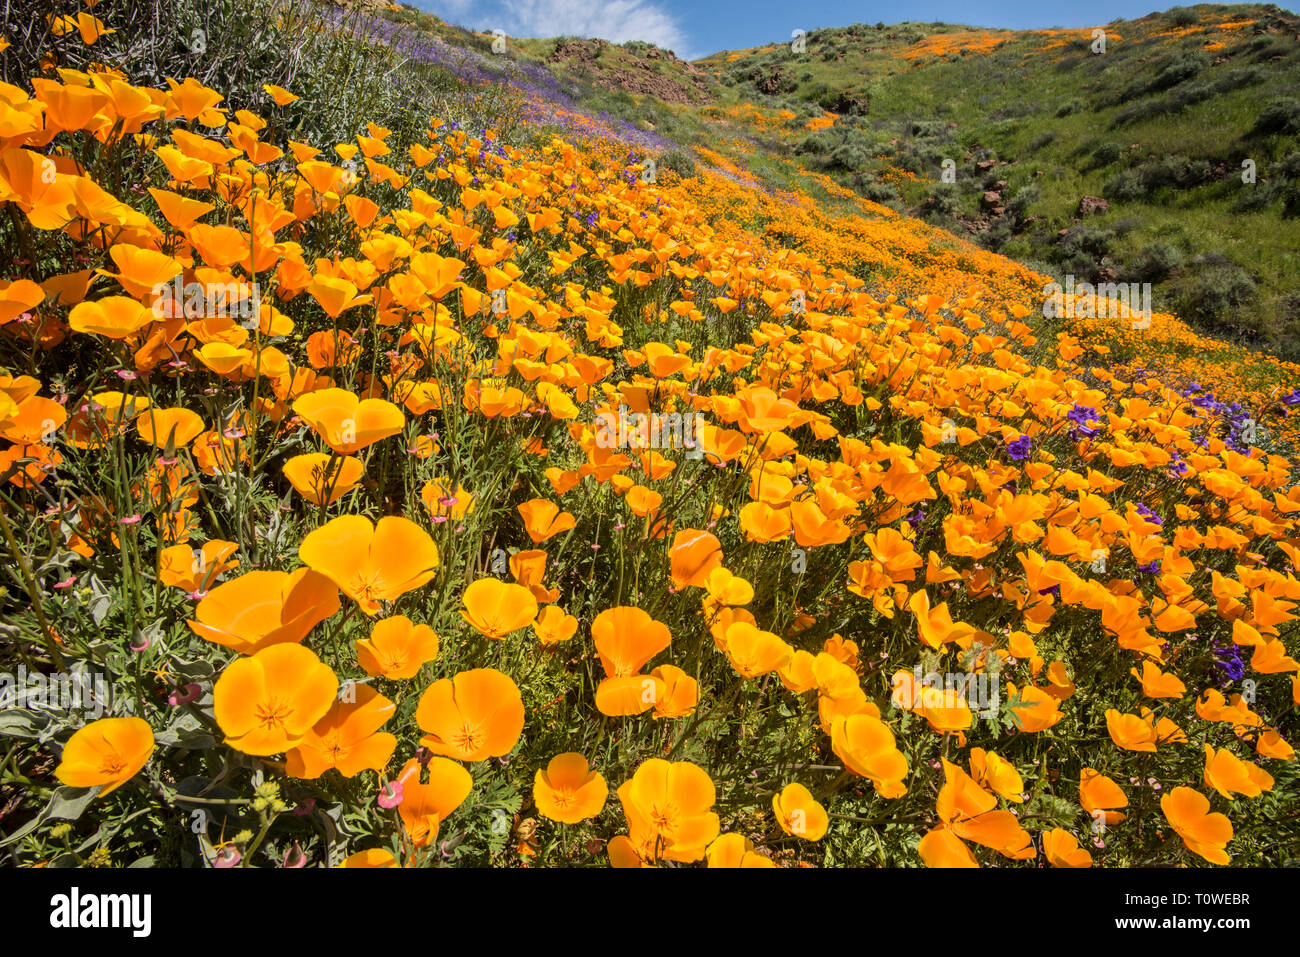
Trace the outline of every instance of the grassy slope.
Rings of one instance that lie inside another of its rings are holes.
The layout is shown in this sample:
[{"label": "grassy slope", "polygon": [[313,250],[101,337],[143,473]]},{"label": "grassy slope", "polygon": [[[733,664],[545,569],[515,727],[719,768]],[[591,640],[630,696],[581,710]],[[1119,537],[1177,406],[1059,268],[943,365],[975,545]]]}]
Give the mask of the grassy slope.
[{"label": "grassy slope", "polygon": [[[1156,300],[1206,330],[1294,356],[1300,349],[1300,299],[1295,294],[1300,220],[1284,215],[1288,192],[1295,194],[1298,168],[1285,173],[1282,161],[1300,147],[1295,129],[1273,134],[1251,133],[1269,103],[1294,100],[1300,89],[1300,46],[1296,18],[1272,7],[1203,6],[1109,24],[1106,53],[1092,54],[1088,31],[986,31],[936,24],[813,30],[801,57],[784,45],[719,53],[704,61],[737,101],[751,98],[771,108],[792,107],[800,124],[822,105],[853,109],[828,130],[806,135],[798,145],[808,165],[825,168],[871,197],[928,213],[934,221],[975,235],[982,244],[1055,273],[1094,279],[1107,268],[1121,281],[1154,280]],[[1063,240],[1059,230],[1073,228],[1080,197],[1109,196],[1111,208]],[[1002,204],[1026,190],[1000,217],[981,209],[982,193],[1003,179]],[[1172,166],[1184,182],[1162,186],[1151,165],[1169,157],[1187,158]],[[1249,157],[1258,165],[1258,184],[1241,183],[1241,162]],[[944,158],[956,161],[956,185],[939,184]],[[1148,171],[1149,181],[1122,185],[1124,170]],[[977,159],[999,160],[988,172],[975,169]],[[763,84],[781,91],[763,98],[758,89]],[[1105,143],[1118,153],[1094,155]]]},{"label": "grassy slope", "polygon": [[[964,244],[924,225],[895,216],[891,218],[878,210],[873,211],[869,204],[852,200],[836,193],[833,183],[819,181],[814,177],[802,174],[779,153],[779,146],[797,134],[789,125],[791,120],[784,119],[778,111],[768,110],[755,113],[743,110],[743,104],[737,99],[714,105],[711,109],[698,111],[686,107],[676,112],[660,104],[654,108],[662,111],[664,116],[675,117],[685,131],[697,128],[725,131],[726,135],[717,135],[708,142],[722,152],[715,153],[716,164],[726,168],[727,158],[744,143],[771,143],[772,150],[753,152],[753,162],[748,165],[766,177],[778,178],[782,177],[812,184],[809,192],[820,202],[810,209],[790,205],[786,206],[763,195],[755,195],[750,191],[739,189],[728,191],[728,184],[711,172],[706,173],[703,189],[692,188],[687,196],[674,193],[670,198],[670,205],[686,202],[691,206],[699,205],[703,213],[708,214],[708,221],[721,229],[730,227],[729,231],[719,237],[720,244],[735,242],[743,244],[747,241],[765,242],[770,239],[774,242],[785,242],[798,248],[803,244],[813,256],[826,263],[848,262],[854,248],[860,247],[863,253],[878,252],[892,241],[898,251],[895,262],[882,264],[882,275],[891,280],[895,289],[905,289],[904,280],[913,279],[922,284],[922,288],[933,290],[941,288],[941,283],[934,280],[941,279],[943,270],[968,273],[983,280],[1005,279],[1005,298],[1009,299],[1015,285],[1020,284],[1021,276],[1002,275],[1006,264],[995,262],[997,257],[972,254]],[[309,40],[304,40],[305,47],[292,51],[293,57],[281,54],[281,58],[260,69],[258,73],[244,73],[245,88],[230,88],[226,90],[232,103],[250,102],[257,97],[261,82],[274,81],[289,83],[297,90],[306,94],[303,101],[291,112],[286,111],[294,125],[268,132],[267,139],[273,131],[282,138],[287,136],[302,137],[325,148],[332,142],[340,142],[353,136],[359,131],[356,126],[359,118],[373,119],[393,126],[394,130],[388,141],[397,155],[392,162],[405,165],[401,157],[412,143],[425,139],[422,129],[424,121],[430,112],[436,109],[440,111],[448,104],[456,108],[454,120],[473,130],[482,125],[500,126],[508,117],[518,115],[511,98],[488,99],[476,88],[467,84],[458,84],[432,68],[416,78],[422,86],[414,86],[410,89],[393,90],[387,81],[389,62],[380,60],[383,51],[376,51],[369,46],[345,49],[331,61],[325,58],[329,48],[328,44],[322,47]],[[562,741],[569,741],[562,729],[555,733],[555,740],[543,738],[539,733],[538,740],[531,742],[534,752],[529,754],[526,760],[517,761],[509,771],[502,771],[500,766],[490,767],[495,773],[479,782],[472,802],[462,810],[454,828],[459,829],[463,820],[469,819],[475,821],[473,839],[465,841],[462,857],[466,857],[471,853],[488,855],[483,849],[491,846],[486,824],[492,817],[487,811],[503,807],[517,793],[500,784],[511,776],[528,781],[525,769],[529,772],[542,755],[549,756],[557,752]],[[263,550],[273,558],[276,564],[289,560],[289,553],[295,544],[291,537],[287,542],[282,530],[278,498],[269,489],[258,487],[256,509],[238,507],[234,498],[221,500],[232,503],[216,510],[223,516],[222,522],[211,516],[214,525],[208,531],[220,531],[226,524],[227,517],[240,528],[239,539],[246,554],[255,541],[261,556]],[[478,488],[489,488],[500,478],[494,471],[500,462],[526,461],[525,469],[532,465],[531,475],[538,488],[542,488],[540,477],[536,473],[537,466],[530,454],[525,460],[524,441],[518,441],[517,448],[513,437],[509,445],[494,440],[502,433],[481,428],[481,422],[474,422],[462,433],[467,437],[464,442],[458,441],[459,436],[449,431],[444,443],[451,452],[449,457],[477,479],[482,480],[491,473],[490,480]],[[698,352],[703,350],[703,346],[714,343],[743,342],[754,330],[746,327],[750,322],[745,309],[731,314],[730,320],[718,320],[724,332],[717,335],[698,324],[674,321],[673,325],[651,326],[633,318],[639,314],[642,307],[650,304],[630,284],[618,283],[619,288],[618,317],[621,322],[626,315],[628,328],[633,331],[638,340],[650,336],[672,341],[679,335],[698,337],[695,343]],[[513,523],[514,517],[507,494],[495,495],[490,493],[482,493],[481,505],[473,521],[480,523],[470,534],[448,536],[456,545],[449,545],[443,556],[444,563],[448,569],[464,569],[468,575],[468,569],[481,567],[483,556],[479,554],[482,542],[497,541],[496,530],[506,525],[505,515]],[[329,254],[329,250],[334,249],[337,258],[339,243],[344,246],[343,252],[348,256],[360,254],[359,244],[360,236],[349,230],[341,234],[324,223],[316,223],[301,234],[309,255],[318,252]],[[1259,834],[1270,822],[1242,821],[1240,847],[1244,852],[1242,860],[1255,860],[1254,855],[1260,855],[1259,859],[1271,863],[1278,863],[1280,858],[1274,851],[1288,848],[1279,838],[1266,847],[1260,847],[1266,840]],[[78,55],[88,59],[92,55],[98,60],[111,59],[127,70],[137,67],[137,61],[130,51],[113,43],[125,44],[126,28],[118,21],[114,21],[120,28],[116,41],[110,40],[93,50],[78,50]],[[343,68],[355,69],[349,89],[355,93],[349,103],[355,103],[355,110],[352,106],[327,113],[321,108],[322,104],[338,98],[338,93],[329,82],[330,78],[342,73]],[[285,307],[304,323],[299,335],[315,326],[323,333],[330,325],[307,297],[303,296],[291,305]],[[520,260],[532,270],[528,275],[528,281],[536,283],[551,282],[540,277],[547,269],[540,257],[543,251],[539,245],[531,243],[521,251]],[[604,267],[582,265],[573,279],[577,284],[595,289],[610,277]],[[207,49],[211,51],[234,51],[248,59],[249,47],[238,45],[235,41],[243,39],[244,34],[233,30],[229,33],[214,38],[220,41],[209,44]],[[186,842],[190,841],[185,818],[169,811],[169,824],[165,825],[159,820],[149,819],[150,828],[156,827],[160,833],[166,828],[169,832],[167,840],[174,842],[176,830],[182,831]],[[1233,809],[1236,815],[1255,815],[1263,817],[1274,812],[1275,805],[1271,796],[1262,802],[1250,804],[1241,800]],[[178,619],[187,613],[177,609],[189,607],[183,605],[178,594],[170,593],[166,600],[172,603],[168,621],[176,633],[185,634]],[[115,636],[124,639],[135,622],[130,606],[124,604],[121,610],[121,622],[111,621]],[[438,191],[451,208],[456,208],[460,191],[452,192],[448,185],[439,186],[435,176],[434,180],[414,182]],[[557,690],[554,686],[535,683],[529,686],[529,707],[533,709],[534,695],[539,702],[549,700]],[[509,137],[518,137],[520,142],[525,142],[536,136],[544,135],[545,131],[537,128],[526,128],[519,124],[506,130]],[[201,72],[207,65],[178,61],[165,65],[168,72],[184,75],[189,72]],[[70,595],[59,606],[69,617],[82,615],[85,611],[85,604]],[[831,207],[832,201],[844,208],[858,209],[862,215],[852,221],[835,219]],[[620,599],[617,595],[610,597],[593,591],[591,604],[587,607],[587,611],[609,606]],[[62,853],[58,847],[40,846],[33,853],[33,859],[45,860]],[[941,257],[942,262],[923,262],[933,250],[945,244],[952,248],[952,254]],[[1192,754],[1188,761],[1191,770],[1181,776],[1180,780],[1193,780],[1191,774],[1200,775],[1199,756]],[[114,836],[117,846],[114,852],[122,860],[135,850],[123,840]],[[61,373],[70,370],[77,373],[65,360],[66,352],[56,357],[49,367],[58,369]],[[396,442],[390,442],[387,453],[395,455],[409,464],[412,460],[403,453],[402,446]],[[398,208],[410,198],[385,192],[377,193]],[[448,641],[443,660],[454,667],[455,655],[458,650],[453,642]],[[832,588],[844,575],[826,575],[810,576]],[[744,237],[740,231],[740,226],[749,226],[752,215],[754,228],[762,232],[762,237]],[[283,50],[286,38],[277,35],[265,47],[271,51]],[[861,862],[867,860],[867,848],[854,848],[856,856],[848,855],[848,862]],[[51,270],[62,269],[63,258],[51,256],[52,261],[38,264]],[[619,175],[622,171],[619,162],[622,150],[611,158],[609,171]],[[586,579],[564,579],[566,585],[591,579],[608,584],[607,580],[589,572]],[[125,194],[132,184],[124,181],[111,183],[114,191]],[[702,738],[711,732],[718,739],[723,731],[712,732],[709,722],[697,729]],[[141,464],[154,458],[154,454],[146,448],[143,453],[134,452]],[[1279,791],[1283,796],[1292,792],[1290,779],[1280,781]],[[796,605],[792,602],[784,602],[780,614],[786,616],[792,615]],[[916,791],[925,805],[925,814],[929,814],[930,792]],[[258,515],[274,515],[274,525],[269,518],[265,527],[257,527]],[[892,391],[893,384],[880,382],[881,398],[888,398],[887,391]],[[160,385],[152,385],[151,388],[171,389],[180,377],[176,380],[168,379]],[[576,231],[576,223],[566,227],[565,237],[586,235]],[[921,240],[932,245],[926,249],[914,249],[910,241]],[[632,247],[633,242],[619,238],[617,249],[622,250]],[[598,172],[606,172],[605,161],[602,157],[594,161]],[[475,150],[465,151],[464,162],[474,164]],[[852,813],[866,813],[863,808],[855,804],[844,806]],[[109,162],[103,164],[103,169],[111,171],[118,169],[122,164]],[[160,182],[166,182],[165,174],[155,165],[154,173]],[[888,431],[885,437],[890,440],[903,440],[904,436]],[[337,644],[344,649],[350,648],[350,634]],[[106,561],[113,562],[116,552],[105,548]],[[826,864],[845,860],[845,856],[835,857],[827,855]],[[92,364],[89,360],[96,357],[88,351],[86,368],[98,368],[98,364]],[[732,750],[725,740],[717,749],[729,754]],[[592,173],[583,180],[587,185],[599,182]],[[383,507],[384,498],[382,488],[376,496],[376,503]],[[115,649],[124,656],[124,640],[118,640]],[[150,527],[124,523],[120,528],[137,529]],[[140,620],[159,620],[156,615],[140,614]],[[160,648],[172,646],[159,640],[153,653],[158,654]],[[55,623],[67,633],[75,633],[60,620]],[[909,624],[906,639],[909,645],[915,645]],[[464,629],[459,621],[455,619],[448,607],[448,620],[455,620],[455,626]],[[562,242],[547,240],[547,245],[562,249]],[[452,422],[465,423],[466,419],[448,414]],[[626,366],[620,366],[618,376],[630,375]],[[890,229],[872,229],[883,222],[890,223]],[[585,551],[586,545],[585,537],[579,536],[579,547]],[[153,849],[153,835],[149,833],[146,846]],[[498,851],[506,839],[499,835],[496,844]],[[774,593],[761,588],[765,601]],[[1045,640],[1044,650],[1055,655],[1055,649],[1048,647]],[[300,344],[296,342],[293,347],[295,354],[300,354]],[[571,604],[570,608],[582,614],[584,609]],[[877,844],[875,849],[884,861],[884,853]],[[508,465],[504,476],[513,482]],[[159,588],[152,589],[157,605]],[[773,763],[779,768],[782,762],[779,755]],[[851,233],[858,241],[856,245],[848,240]],[[99,283],[102,290],[107,284],[107,277],[99,277],[106,281]],[[664,185],[663,189],[676,191],[676,186]],[[477,153],[477,163],[482,165],[482,153]],[[448,409],[457,409],[457,403],[448,403]],[[723,260],[724,265],[732,258],[729,252]],[[443,625],[435,617],[430,618],[442,629]],[[892,274],[883,271],[888,266],[896,271]],[[221,494],[225,495],[226,483],[221,483]],[[138,532],[121,533],[123,539]],[[524,540],[516,528],[518,540],[521,545]],[[298,31],[286,31],[291,36],[299,36]],[[864,838],[871,833],[858,828]],[[512,811],[520,806],[517,802],[509,806]],[[457,837],[453,842],[453,847],[458,846],[461,841]],[[192,404],[197,404],[195,396],[187,399]],[[278,117],[279,113],[267,109],[270,115]],[[372,330],[374,341],[378,341],[377,331]],[[306,832],[307,826],[303,824],[298,833]],[[354,624],[356,636],[363,632]],[[1073,815],[1073,806],[1066,808],[1067,813]],[[0,790],[0,796],[7,799],[9,795]],[[107,265],[100,250],[100,262]],[[363,370],[368,363],[362,362],[358,364]],[[905,825],[901,830],[906,833],[911,829]],[[93,476],[95,482],[102,481],[102,477]],[[138,203],[147,204],[148,200],[141,198]],[[604,241],[611,241],[608,234],[604,234]],[[869,430],[875,430],[875,423],[870,423]],[[218,54],[207,53],[209,60]],[[446,592],[445,584],[438,602]],[[783,560],[777,560],[777,565],[784,566]],[[845,627],[845,634],[855,633]],[[616,550],[607,548],[604,555]],[[897,341],[901,343],[904,337],[900,334]],[[784,621],[774,627],[783,628]],[[593,188],[592,193],[600,193],[599,189]],[[674,294],[681,287],[673,286]],[[750,136],[748,140],[741,141],[743,136]],[[344,384],[353,386],[355,382],[350,381]],[[485,860],[471,859],[480,864]],[[719,723],[725,731],[725,721]],[[763,607],[762,612],[766,615],[768,609]],[[93,629],[97,636],[101,629]],[[565,280],[554,280],[557,285]],[[507,488],[508,484],[502,487],[503,494]],[[169,400],[168,404],[172,404],[178,400]],[[477,282],[480,274],[474,273]],[[418,98],[422,93],[427,99]],[[1024,284],[1031,291],[1031,284]],[[524,488],[517,491],[524,495]],[[449,827],[448,834],[455,834]],[[1272,835],[1272,828],[1265,833]],[[251,850],[247,857],[254,857]],[[250,527],[245,531],[246,521]],[[301,69],[297,74],[292,69]],[[617,361],[617,352],[612,354]],[[124,789],[122,795],[130,793]],[[236,487],[231,481],[230,488]],[[978,449],[969,454],[977,454]],[[1052,638],[1053,645],[1058,641]],[[710,295],[706,289],[704,295]],[[657,742],[651,742],[657,748]],[[432,468],[432,463],[425,467]],[[218,494],[214,487],[213,494]],[[211,770],[205,767],[204,772]]]},{"label": "grassy slope", "polygon": [[[704,81],[684,64],[643,44],[579,43],[576,55],[556,54],[562,39],[510,39],[508,56],[543,68],[575,93],[580,104],[682,143],[716,150],[772,187],[826,194],[803,171],[822,171],[869,198],[911,212],[1047,273],[1090,281],[1153,282],[1156,307],[1176,312],[1202,331],[1295,358],[1300,355],[1300,294],[1295,293],[1300,241],[1300,19],[1271,6],[1201,6],[1107,24],[1107,51],[1094,55],[1089,31],[988,30],[944,24],[859,25],[810,31],[802,55],[785,43],[715,54],[698,62]],[[489,52],[491,40],[402,6],[389,17],[458,46]],[[1273,103],[1296,103],[1295,127],[1272,133],[1254,132],[1262,113]],[[1082,196],[1105,196],[1111,209],[1079,220],[1077,211]],[[662,83],[671,96],[636,95],[649,75]],[[1258,182],[1241,182],[1243,159],[1256,164]],[[943,160],[955,162],[956,184],[941,183]],[[990,210],[983,193],[996,188],[1002,212]]]}]

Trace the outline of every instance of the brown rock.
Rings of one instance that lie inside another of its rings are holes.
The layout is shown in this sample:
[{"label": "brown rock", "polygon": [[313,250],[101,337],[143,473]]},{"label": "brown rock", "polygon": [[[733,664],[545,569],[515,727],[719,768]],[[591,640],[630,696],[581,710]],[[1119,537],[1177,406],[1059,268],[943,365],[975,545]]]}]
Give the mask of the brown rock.
[{"label": "brown rock", "polygon": [[1100,197],[1090,196],[1083,196],[1079,202],[1076,215],[1082,217],[1087,215],[1107,212],[1109,209],[1109,202]]}]

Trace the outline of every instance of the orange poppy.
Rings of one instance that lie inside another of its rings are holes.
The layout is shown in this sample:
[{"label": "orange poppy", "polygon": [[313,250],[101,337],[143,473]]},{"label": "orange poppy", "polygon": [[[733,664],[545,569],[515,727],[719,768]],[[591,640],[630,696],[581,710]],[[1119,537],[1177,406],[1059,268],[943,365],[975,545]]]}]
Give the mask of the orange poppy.
[{"label": "orange poppy", "polygon": [[657,719],[671,719],[689,716],[697,708],[699,697],[699,685],[695,678],[691,677],[682,669],[674,665],[664,664],[654,669],[649,677],[660,681],[661,687],[653,707],[653,717]]},{"label": "orange poppy", "polygon": [[398,744],[394,734],[377,730],[394,714],[394,703],[370,687],[354,685],[355,701],[336,700],[328,713],[305,734],[300,744],[286,753],[286,772],[289,776],[302,779],[315,779],[334,767],[344,776],[350,778],[364,770],[383,771]]},{"label": "orange poppy", "polygon": [[175,545],[164,549],[159,555],[159,581],[170,587],[176,587],[190,593],[205,591],[211,587],[219,575],[238,566],[240,562],[232,557],[238,549],[237,543],[218,540],[210,540],[197,550],[186,544]]},{"label": "orange poppy", "polygon": [[684,761],[672,763],[653,757],[641,764],[631,778],[618,788],[617,793],[627,821],[631,843],[638,847],[648,847],[662,859],[691,863],[703,859],[707,848],[720,832],[720,820],[712,810],[716,798],[714,785],[707,773],[694,764]]},{"label": "orange poppy", "polygon": [[265,756],[288,751],[298,746],[312,729],[332,708],[338,689],[338,681],[332,670],[309,649],[299,644],[275,644],[258,651],[251,657],[239,657],[225,668],[213,686],[213,713],[230,746],[246,754]]},{"label": "orange poppy", "polygon": [[879,718],[866,713],[859,713],[844,717],[838,717],[833,720],[831,734],[833,752],[841,759],[847,769],[870,780],[878,793],[887,798],[902,797],[906,790],[903,780],[908,770],[907,759],[896,746],[894,735],[888,726]]},{"label": "orange poppy", "polygon": [[353,853],[334,867],[336,868],[357,869],[395,868],[400,866],[390,850],[383,848],[373,848]]},{"label": "orange poppy", "polygon": [[137,717],[120,717],[95,720],[76,731],[64,746],[55,776],[62,784],[76,788],[101,787],[98,796],[103,797],[133,778],[146,764],[153,752],[155,744],[151,728],[147,722]]},{"label": "orange poppy", "polygon": [[711,532],[689,529],[676,533],[670,551],[670,574],[673,587],[678,590],[688,587],[706,587],[710,573],[721,565],[723,558],[720,541]]},{"label": "orange poppy", "polygon": [[635,675],[650,659],[669,646],[672,636],[667,626],[654,619],[642,609],[626,606],[620,606],[600,612],[592,623],[593,640],[607,677],[622,677]]},{"label": "orange poppy", "polygon": [[533,625],[534,629],[542,645],[550,645],[570,640],[577,633],[578,621],[574,616],[567,614],[556,605],[550,605],[542,609]]},{"label": "orange poppy", "polygon": [[477,580],[466,588],[462,597],[464,607],[461,612],[462,617],[479,632],[490,639],[499,640],[518,630],[529,626],[536,620],[538,612],[537,601],[527,587],[517,584],[504,582],[490,577]]},{"label": "orange poppy", "polygon": [[1231,821],[1223,814],[1209,811],[1210,802],[1203,794],[1189,787],[1177,787],[1161,798],[1161,808],[1169,823],[1182,839],[1187,848],[1211,863],[1226,865],[1230,863],[1230,858],[1224,849],[1234,836]]},{"label": "orange poppy", "polygon": [[406,593],[425,584],[433,578],[439,562],[437,549],[431,537],[415,522],[396,516],[385,516],[374,525],[364,516],[349,515],[338,517],[307,534],[299,545],[298,556],[307,566],[329,578],[346,594],[353,598],[367,615],[375,615],[381,608],[381,601],[394,601]]},{"label": "orange poppy", "polygon": [[512,750],[520,737],[524,721],[524,709],[519,689],[507,675],[489,667],[460,672],[453,679],[441,679],[430,686],[421,696],[415,714],[417,725],[426,733],[420,744],[438,754],[469,762],[503,756]]},{"label": "orange poppy", "polygon": [[202,417],[185,408],[158,409],[151,406],[135,419],[136,430],[143,440],[161,448],[171,447],[172,449],[185,447],[205,429]]},{"label": "orange poppy", "polygon": [[[422,771],[421,761],[413,758],[405,764],[395,780],[401,787],[402,798],[398,806],[399,815],[415,848],[428,847],[437,837],[441,822],[459,807],[472,790],[473,779],[464,767],[446,758],[432,757]],[[421,775],[427,773],[428,781],[420,782]]]},{"label": "orange poppy", "polygon": [[725,637],[725,653],[732,666],[743,678],[755,678],[773,671],[777,671],[787,666],[793,654],[793,648],[776,634],[761,630],[748,622],[739,621],[728,627]]},{"label": "orange poppy", "polygon": [[1053,867],[1066,868],[1087,868],[1092,866],[1092,857],[1088,851],[1079,847],[1078,841],[1073,834],[1061,828],[1055,828],[1043,834],[1043,850],[1048,861]]},{"label": "orange poppy", "polygon": [[131,297],[113,296],[94,301],[83,301],[74,306],[68,317],[69,326],[76,332],[100,335],[106,338],[118,340],[127,338],[142,329],[156,318],[151,309]]},{"label": "orange poppy", "polygon": [[533,499],[518,506],[518,510],[524,520],[526,532],[535,545],[575,527],[577,521],[572,514],[560,511],[559,505],[543,499]]},{"label": "orange poppy", "polygon": [[742,834],[733,832],[719,836],[708,847],[705,855],[708,868],[774,868],[778,866],[768,856],[758,852],[752,842]]},{"label": "orange poppy", "polygon": [[414,625],[404,615],[381,619],[372,626],[369,638],[357,640],[354,645],[359,666],[369,675],[395,679],[408,679],[416,676],[424,664],[436,659],[439,651],[439,638],[428,625]]},{"label": "orange poppy", "polygon": [[405,424],[405,418],[400,408],[385,400],[376,398],[359,399],[354,393],[338,388],[327,388],[304,394],[293,403],[293,409],[321,438],[338,455],[350,455],[385,438],[401,432]]},{"label": "orange poppy", "polygon": [[533,796],[539,813],[548,819],[567,824],[574,824],[597,816],[605,806],[608,790],[604,777],[590,768],[586,758],[579,753],[569,752],[552,757],[545,770],[539,769],[535,774]]},{"label": "orange poppy", "polygon": [[292,457],[283,466],[283,473],[290,483],[308,502],[320,506],[328,506],[356,487],[364,476],[365,470],[360,460],[349,456],[333,456],[322,453],[310,453]]},{"label": "orange poppy", "polygon": [[595,694],[595,704],[599,712],[610,717],[620,717],[641,714],[657,706],[666,696],[666,685],[663,679],[653,675],[608,676],[598,684]]},{"label": "orange poppy", "polygon": [[779,826],[784,833],[813,842],[820,841],[828,830],[829,818],[823,806],[817,802],[806,787],[798,783],[790,783],[773,797],[773,808]]},{"label": "orange poppy", "polygon": [[1253,763],[1239,759],[1226,748],[1216,751],[1210,744],[1204,744],[1206,762],[1203,777],[1204,783],[1229,800],[1233,800],[1233,792],[1250,797],[1255,797],[1274,787],[1273,777]]},{"label": "orange poppy", "polygon": [[1154,722],[1132,714],[1123,714],[1112,707],[1105,712],[1107,729],[1113,742],[1119,747],[1128,750],[1137,751],[1156,752],[1158,738]]},{"label": "orange poppy", "polygon": [[340,610],[338,591],[329,579],[307,568],[301,568],[292,573],[269,571],[253,571],[212,588],[195,609],[195,620],[187,621],[188,626],[200,637],[232,649],[242,654],[253,654],[275,644],[300,642],[313,627]]},{"label": "orange poppy", "polygon": [[458,483],[454,494],[448,493],[446,480],[435,479],[425,483],[421,490],[421,500],[433,517],[454,520],[459,520],[474,510],[475,498]]},{"label": "orange poppy", "polygon": [[1119,786],[1110,778],[1091,768],[1082,768],[1080,780],[1080,803],[1097,825],[1109,827],[1123,821],[1127,817],[1124,813],[1114,809],[1127,807],[1130,801]]}]

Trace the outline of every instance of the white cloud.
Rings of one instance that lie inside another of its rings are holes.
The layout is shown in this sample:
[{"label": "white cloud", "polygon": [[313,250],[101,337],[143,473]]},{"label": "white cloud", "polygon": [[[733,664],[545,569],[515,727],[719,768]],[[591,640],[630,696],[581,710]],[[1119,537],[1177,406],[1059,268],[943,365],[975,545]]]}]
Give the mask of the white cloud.
[{"label": "white cloud", "polygon": [[[601,38],[614,43],[636,40],[650,42],[688,59],[687,38],[673,15],[652,0],[504,0],[488,5],[467,0],[427,0],[435,13],[447,20],[480,29],[502,29],[509,35],[524,37],[549,37],[566,35]],[[472,21],[463,19],[472,12]]]}]

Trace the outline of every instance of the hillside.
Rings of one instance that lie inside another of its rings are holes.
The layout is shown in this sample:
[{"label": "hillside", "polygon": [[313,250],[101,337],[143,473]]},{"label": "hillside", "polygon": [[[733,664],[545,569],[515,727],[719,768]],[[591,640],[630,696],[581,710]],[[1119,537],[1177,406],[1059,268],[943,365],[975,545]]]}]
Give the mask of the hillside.
[{"label": "hillside", "polygon": [[[1300,349],[1300,260],[1300,19],[1275,7],[1201,5],[1107,24],[1105,51],[1097,54],[1091,31],[990,31],[938,24],[862,25],[809,32],[806,57],[793,56],[787,46],[720,53],[701,62],[738,99],[797,112],[791,126],[828,111],[837,114],[833,127],[804,133],[792,146],[810,167],[826,170],[873,200],[897,203],[975,241],[1059,276],[1071,272],[1080,281],[1153,282],[1157,303],[1204,330],[1295,357]],[[942,164],[954,162],[955,183],[943,183]],[[1256,181],[1243,183],[1244,162],[1252,162]]]},{"label": "hillside", "polygon": [[[741,52],[692,67],[651,48],[556,39],[498,43],[404,8],[247,0],[151,0],[112,6],[57,0],[53,14],[5,14],[0,40],[0,490],[0,843],[14,864],[33,867],[966,867],[1045,868],[1281,866],[1300,860],[1300,764],[1300,366],[1232,339],[1202,336],[1173,312],[1121,313],[1098,290],[1067,295],[1045,315],[1046,273],[908,213],[904,195],[867,197],[818,165],[844,148],[791,150],[812,135],[878,135],[856,94],[815,106],[752,98],[726,81]],[[879,83],[999,62],[1000,35],[897,28],[893,49],[922,51]],[[1031,162],[975,124],[981,143],[960,158],[957,187],[979,162],[1012,182]],[[1019,36],[1032,61],[1069,37]],[[1294,142],[1278,131],[1257,140],[1280,154]],[[1166,75],[1154,60],[1127,83]]]},{"label": "hillside", "polygon": [[[755,49],[722,51],[691,65],[646,44],[613,45],[601,40],[511,38],[503,60],[517,59],[553,78],[584,108],[666,136],[685,147],[715,147],[777,189],[802,181],[797,167],[827,174],[863,197],[919,217],[1062,280],[1151,283],[1157,308],[1178,314],[1199,331],[1295,359],[1300,357],[1300,261],[1300,19],[1274,6],[1202,5],[1107,24],[1104,53],[1093,53],[1093,32],[989,30],[935,23],[857,25],[810,30],[801,54],[787,41]],[[490,38],[465,34],[408,7],[385,16],[490,53]]]}]

